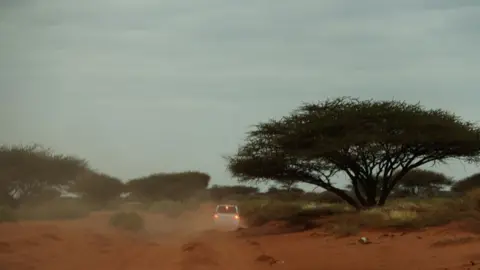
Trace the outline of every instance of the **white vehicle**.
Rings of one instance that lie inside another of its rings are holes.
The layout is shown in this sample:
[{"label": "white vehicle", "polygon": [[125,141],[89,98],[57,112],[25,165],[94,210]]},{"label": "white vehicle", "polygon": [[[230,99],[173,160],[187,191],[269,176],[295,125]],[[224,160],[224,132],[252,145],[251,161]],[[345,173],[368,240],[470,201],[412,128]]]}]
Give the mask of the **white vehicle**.
[{"label": "white vehicle", "polygon": [[214,215],[214,223],[217,228],[222,228],[226,229],[235,230],[239,228],[240,226],[240,219],[239,210],[237,205],[228,205],[224,204],[226,205],[217,205],[216,208]]}]

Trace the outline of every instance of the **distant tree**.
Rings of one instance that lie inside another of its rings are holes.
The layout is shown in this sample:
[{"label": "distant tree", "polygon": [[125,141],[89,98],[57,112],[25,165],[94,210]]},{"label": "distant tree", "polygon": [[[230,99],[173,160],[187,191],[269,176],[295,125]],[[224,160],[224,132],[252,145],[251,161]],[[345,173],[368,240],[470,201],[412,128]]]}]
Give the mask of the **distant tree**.
[{"label": "distant tree", "polygon": [[266,192],[267,194],[271,194],[288,193],[297,193],[301,194],[305,192],[303,189],[295,187],[286,187],[286,188],[282,186],[280,188],[275,186],[271,186]]},{"label": "distant tree", "polygon": [[209,193],[211,198],[216,201],[220,201],[236,196],[246,196],[253,195],[259,192],[258,188],[254,187],[240,185],[232,186],[224,186],[214,185],[210,188],[209,189]]},{"label": "distant tree", "polygon": [[168,199],[169,200],[175,200],[179,201],[188,199],[194,196],[197,192],[205,190],[208,186],[211,177],[205,173],[191,171],[193,172],[167,173],[159,173],[131,180],[127,182],[127,190],[131,193],[133,197],[151,201]]},{"label": "distant tree", "polygon": [[295,200],[301,198],[305,193],[305,191],[299,188],[291,187],[287,188],[281,187],[279,188],[275,186],[271,186],[265,193],[269,198],[280,200]]},{"label": "distant tree", "polygon": [[[412,170],[426,164],[454,159],[465,161],[477,161],[480,153],[479,127],[473,123],[464,121],[454,114],[440,109],[434,110],[426,109],[419,104],[412,104],[396,101],[361,100],[349,98],[337,98],[319,103],[305,104],[289,115],[279,120],[272,120],[259,124],[247,136],[245,144],[238,149],[237,153],[227,158],[229,171],[242,182],[257,181],[278,181],[295,179],[301,182],[318,186],[337,195],[357,209],[383,205],[402,177]],[[353,187],[356,196],[352,196],[332,183],[331,178],[340,173],[346,175]]]},{"label": "distant tree", "polygon": [[39,145],[17,145],[13,146],[0,146],[0,203],[8,204],[11,206],[16,206],[24,202],[42,200],[58,196],[61,190],[75,181],[78,175],[82,174],[88,168],[87,162],[81,159],[71,156],[55,154],[49,149],[44,148]]},{"label": "distant tree", "polygon": [[297,191],[299,190],[297,186],[298,181],[290,179],[286,179],[284,180],[279,182],[280,188],[280,189],[290,191],[290,190]]},{"label": "distant tree", "polygon": [[394,191],[405,196],[419,196],[423,197],[436,196],[444,189],[451,186],[453,184],[453,180],[445,175],[441,173],[427,170],[419,169],[415,169],[410,171],[402,177],[399,181],[398,185]]},{"label": "distant tree", "polygon": [[462,193],[470,191],[474,189],[480,188],[480,173],[477,173],[455,182],[454,183],[451,189],[454,192],[458,192]]},{"label": "distant tree", "polygon": [[296,193],[302,194],[306,192],[302,189],[297,187],[290,187],[284,190],[287,190],[285,191]]},{"label": "distant tree", "polygon": [[119,198],[120,194],[125,191],[125,187],[124,183],[120,180],[114,177],[101,173],[90,171],[86,173],[71,186],[69,190],[70,192],[75,193],[81,196],[82,198],[91,202],[97,203],[102,205],[107,203],[109,201]]}]

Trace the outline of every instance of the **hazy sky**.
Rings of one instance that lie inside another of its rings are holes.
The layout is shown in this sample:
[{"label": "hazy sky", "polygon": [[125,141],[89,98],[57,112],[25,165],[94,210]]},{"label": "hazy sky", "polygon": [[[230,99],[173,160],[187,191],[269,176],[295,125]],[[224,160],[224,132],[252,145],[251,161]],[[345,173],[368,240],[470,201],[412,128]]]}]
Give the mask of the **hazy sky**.
[{"label": "hazy sky", "polygon": [[[0,143],[22,143],[37,142],[63,153],[76,154],[89,160],[92,166],[112,175],[125,179],[160,171],[202,170],[211,174],[215,183],[232,183],[221,156],[234,152],[251,124],[273,117],[279,117],[291,111],[303,101],[315,101],[330,97],[350,95],[366,98],[404,99],[414,102],[420,101],[427,106],[447,108],[469,120],[480,120],[480,0],[474,0],[319,0],[315,1],[269,0],[182,0],[0,0]],[[457,178],[475,172],[477,168],[451,165],[439,169]]]}]

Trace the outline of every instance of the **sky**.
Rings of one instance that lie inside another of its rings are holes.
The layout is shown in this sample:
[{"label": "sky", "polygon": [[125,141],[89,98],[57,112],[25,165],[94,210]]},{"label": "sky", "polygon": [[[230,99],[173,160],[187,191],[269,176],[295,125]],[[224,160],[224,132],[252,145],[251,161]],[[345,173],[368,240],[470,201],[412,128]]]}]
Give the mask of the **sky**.
[{"label": "sky", "polygon": [[[234,180],[226,170],[223,156],[234,153],[253,124],[288,114],[303,102],[312,102],[345,95],[369,99],[396,99],[422,103],[427,107],[448,109],[469,121],[480,121],[480,1],[476,0],[364,0],[265,0],[261,1],[205,0],[0,0],[0,144],[39,143],[65,154],[75,154],[90,161],[91,167],[125,180],[152,173],[197,170],[208,172],[214,184],[235,184]],[[477,167],[454,163],[434,168],[458,179],[478,171]]]}]

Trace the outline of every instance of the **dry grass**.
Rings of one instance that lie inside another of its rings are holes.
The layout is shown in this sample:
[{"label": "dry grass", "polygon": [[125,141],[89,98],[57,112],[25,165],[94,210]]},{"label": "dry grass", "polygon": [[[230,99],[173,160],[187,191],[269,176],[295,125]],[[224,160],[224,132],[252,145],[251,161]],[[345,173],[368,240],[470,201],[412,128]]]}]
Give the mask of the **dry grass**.
[{"label": "dry grass", "polygon": [[[429,227],[444,225],[454,221],[463,221],[465,227],[468,231],[480,233],[480,189],[471,192],[462,198],[438,198],[421,200],[411,199],[394,200],[384,207],[373,208],[359,212],[354,211],[344,204],[326,204],[314,205],[272,201],[247,201],[241,204],[242,215],[248,219],[251,226],[259,226],[270,221],[281,220],[286,221],[291,225],[305,224],[305,229],[313,228],[319,223],[325,227],[329,232],[338,236],[348,236],[357,234],[361,229],[385,229],[414,230]],[[322,222],[324,217],[330,217]]]}]

